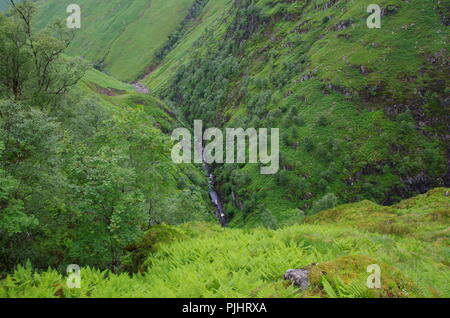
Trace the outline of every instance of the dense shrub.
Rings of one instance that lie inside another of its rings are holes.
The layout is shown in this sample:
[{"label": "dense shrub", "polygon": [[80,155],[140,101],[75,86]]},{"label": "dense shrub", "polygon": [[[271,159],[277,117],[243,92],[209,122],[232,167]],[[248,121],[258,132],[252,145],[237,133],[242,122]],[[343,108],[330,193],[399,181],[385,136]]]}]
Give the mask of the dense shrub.
[{"label": "dense shrub", "polygon": [[314,214],[319,212],[325,210],[333,208],[337,205],[338,198],[332,193],[328,193],[330,194],[327,194],[319,200],[315,202],[314,202],[313,206],[311,210],[311,214]]}]

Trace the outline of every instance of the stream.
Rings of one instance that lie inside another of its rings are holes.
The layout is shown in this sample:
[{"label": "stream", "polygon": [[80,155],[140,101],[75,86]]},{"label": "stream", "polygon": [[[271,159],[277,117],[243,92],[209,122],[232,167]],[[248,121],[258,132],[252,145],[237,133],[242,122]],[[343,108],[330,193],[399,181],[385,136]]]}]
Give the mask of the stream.
[{"label": "stream", "polygon": [[[216,208],[216,212],[215,214],[218,220],[222,227],[227,227],[227,218],[223,208],[223,204],[219,195],[216,189],[216,183],[212,167],[206,163],[203,157],[203,145],[201,141],[197,144],[200,150],[201,151],[204,169],[208,176],[209,197]],[[135,87],[136,92],[145,94],[149,94],[149,89],[145,85],[138,83],[133,83],[134,89]]]},{"label": "stream", "polygon": [[[216,183],[212,167],[206,163],[203,157],[203,145],[202,140],[196,144],[200,152],[201,151],[204,169],[208,176],[209,197],[216,208],[216,212],[215,214],[218,220],[222,227],[227,227],[227,219],[226,215],[224,211],[223,204],[219,195],[216,189]],[[136,92],[145,94],[149,94],[149,89],[145,85],[138,83],[133,83],[134,89],[135,87]]]},{"label": "stream", "polygon": [[216,190],[216,183],[214,175],[213,175],[211,166],[204,162],[204,168],[208,175],[209,196],[212,202],[216,208],[216,216],[220,223],[223,227],[227,226],[227,218],[223,208],[223,204],[219,195],[217,191]]},{"label": "stream", "polygon": [[217,190],[216,186],[217,186],[215,177],[213,173],[213,170],[210,164],[206,163],[206,162],[203,156],[203,145],[201,140],[197,145],[197,146],[202,156],[203,165],[204,169],[208,176],[209,197],[216,208],[216,212],[215,214],[218,220],[222,227],[226,227],[228,222],[226,215],[224,211],[223,204]]}]

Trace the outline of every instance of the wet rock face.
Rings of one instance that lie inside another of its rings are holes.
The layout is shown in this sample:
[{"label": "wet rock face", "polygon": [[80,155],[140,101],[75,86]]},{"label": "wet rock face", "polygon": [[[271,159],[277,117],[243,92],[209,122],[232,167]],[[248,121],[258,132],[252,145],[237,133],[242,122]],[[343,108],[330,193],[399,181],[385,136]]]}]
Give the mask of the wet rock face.
[{"label": "wet rock face", "polygon": [[305,269],[289,269],[283,276],[285,280],[289,280],[291,281],[302,290],[306,290],[309,286],[309,282],[308,277],[309,271]]}]

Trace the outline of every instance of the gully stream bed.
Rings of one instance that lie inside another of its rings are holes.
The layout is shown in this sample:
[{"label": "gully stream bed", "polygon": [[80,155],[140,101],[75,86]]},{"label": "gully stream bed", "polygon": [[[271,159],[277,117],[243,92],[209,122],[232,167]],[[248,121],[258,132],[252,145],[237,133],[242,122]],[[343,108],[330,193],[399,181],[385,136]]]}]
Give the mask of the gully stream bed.
[{"label": "gully stream bed", "polygon": [[223,204],[219,195],[216,189],[216,182],[215,178],[213,174],[213,170],[211,166],[205,163],[204,164],[204,168],[207,173],[208,177],[209,195],[210,198],[212,202],[216,208],[216,216],[220,223],[223,227],[227,226],[227,218],[223,208]]}]

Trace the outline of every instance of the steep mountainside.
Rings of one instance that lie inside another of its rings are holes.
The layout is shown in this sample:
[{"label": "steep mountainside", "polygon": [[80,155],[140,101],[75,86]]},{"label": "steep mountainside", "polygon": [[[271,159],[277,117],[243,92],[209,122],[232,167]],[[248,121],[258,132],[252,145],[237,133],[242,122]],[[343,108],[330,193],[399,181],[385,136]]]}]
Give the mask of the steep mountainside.
[{"label": "steep mountainside", "polygon": [[[256,165],[228,165],[216,168],[221,193],[226,203],[226,211],[238,225],[263,223],[268,215],[280,222],[299,215],[298,210],[311,211],[325,195],[333,193],[341,203],[369,199],[386,205],[437,186],[449,185],[448,94],[448,1],[417,1],[383,0],[379,4],[382,8],[382,29],[369,29],[366,24],[368,1],[320,0],[284,1],[247,0],[187,1],[111,1],[100,7],[91,0],[81,2],[83,13],[83,26],[69,50],[70,54],[85,56],[101,68],[122,79],[131,80],[140,77],[153,93],[182,110],[188,122],[202,118],[209,126],[260,127],[279,127],[281,131],[281,171],[273,176],[261,176]],[[41,7],[38,24],[42,25],[62,13],[67,1],[46,1]]]},{"label": "steep mountainside", "polygon": [[369,1],[320,0],[288,1],[244,0],[232,2],[220,16],[210,23],[199,39],[195,32],[188,33],[187,38],[168,55],[174,57],[188,51],[178,66],[156,71],[143,82],[155,87],[155,92],[182,109],[189,122],[202,118],[209,126],[258,127],[279,127],[282,135],[281,158],[281,171],[273,176],[261,176],[257,165],[227,165],[216,168],[227,211],[234,219],[234,224],[259,224],[269,215],[281,222],[298,214],[298,210],[313,211],[319,200],[327,194],[333,193],[341,203],[370,199],[385,205],[441,185],[449,185],[448,162],[449,150],[448,49],[448,1],[418,0],[407,1],[391,0],[378,1],[382,11],[382,29],[369,29],[366,24]]},{"label": "steep mountainside", "polygon": [[[161,153],[160,162],[151,164],[153,168],[146,168],[147,172],[153,171],[155,179],[150,181],[148,191],[154,195],[150,212],[153,224],[161,223],[180,224],[197,220],[214,221],[214,211],[208,196],[208,185],[201,167],[190,165],[176,165],[171,161],[170,154],[172,143],[169,137],[170,132],[181,125],[172,109],[160,100],[147,94],[138,93],[133,85],[127,84],[94,69],[89,69],[79,84],[78,89],[86,96],[94,99],[103,105],[107,111],[112,113],[119,118],[123,118],[127,112],[135,113],[137,121],[156,129],[156,140],[161,143],[156,147],[148,149],[141,146],[135,150],[143,154],[154,153]],[[121,132],[133,145],[133,138],[138,138],[139,131]],[[158,169],[158,164],[162,165]]]},{"label": "steep mountainside", "polygon": [[[196,1],[192,0],[114,0],[101,2],[90,0],[81,0],[76,2],[81,7],[81,29],[74,41],[67,51],[68,54],[75,56],[83,56],[95,64],[97,68],[103,69],[121,80],[131,81],[145,74],[145,70],[151,65],[156,53],[163,47],[169,35],[173,33],[179,23],[190,14]],[[69,15],[66,11],[67,6],[74,2],[69,0],[41,0],[37,2],[40,8],[39,12],[36,18],[36,22],[39,27],[43,27],[57,19],[66,19]]]},{"label": "steep mountainside", "polygon": [[204,1],[206,4],[198,16],[183,27],[182,35],[175,44],[171,46],[171,50],[168,50],[162,60],[152,68],[142,81],[152,90],[157,91],[167,83],[181,65],[189,59],[186,59],[186,54],[195,46],[202,35],[208,28],[215,27],[220,27],[217,20],[221,18],[227,11],[233,2],[232,0],[212,0]]}]

